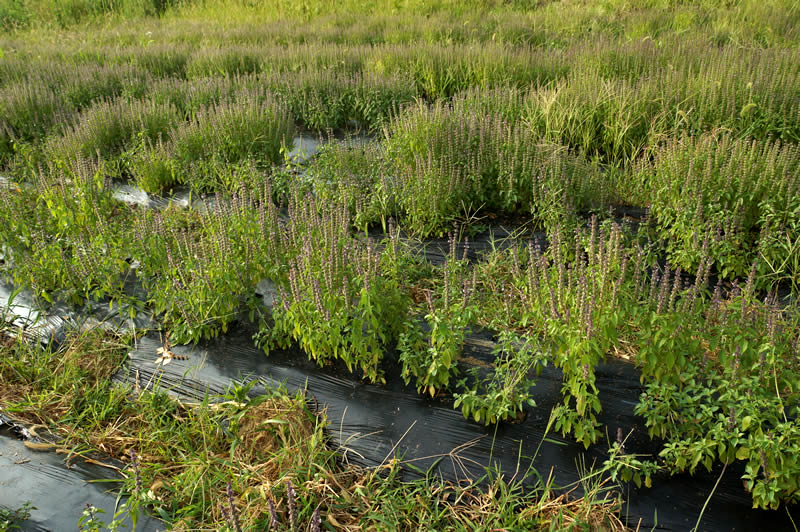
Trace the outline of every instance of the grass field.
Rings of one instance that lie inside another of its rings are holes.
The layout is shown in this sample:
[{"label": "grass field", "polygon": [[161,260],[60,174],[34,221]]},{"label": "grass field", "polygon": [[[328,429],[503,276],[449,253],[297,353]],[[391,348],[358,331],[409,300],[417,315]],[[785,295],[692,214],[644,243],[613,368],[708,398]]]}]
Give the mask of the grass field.
[{"label": "grass field", "polygon": [[[800,347],[800,47],[800,10],[795,2],[626,0],[580,1],[323,0],[248,2],[244,0],[0,0],[0,241],[0,273],[15,286],[31,290],[43,303],[101,301],[154,312],[174,342],[192,342],[223,334],[242,320],[254,322],[264,351],[295,343],[321,365],[336,359],[367,381],[383,382],[387,354],[397,349],[403,377],[422,394],[449,396],[475,423],[503,423],[528,408],[538,366],[551,363],[563,371],[562,400],[555,413],[554,429],[590,447],[604,434],[593,368],[607,357],[625,357],[641,369],[644,392],[636,409],[662,447],[649,461],[617,452],[612,476],[650,484],[652,477],[743,461],[754,507],[775,509],[800,500]],[[465,337],[478,327],[494,330],[500,346],[490,376],[465,374],[458,364]],[[123,182],[165,197],[187,189],[209,207],[149,209],[115,200],[114,189]],[[176,494],[164,516],[175,524],[221,523],[225,517]],[[474,236],[499,225],[515,229],[513,242],[496,243],[475,262],[458,251]],[[505,484],[509,506],[498,513],[513,519],[526,504],[539,516],[549,501],[542,490],[535,502]],[[443,264],[432,264],[417,253],[420,242],[446,235],[452,243]],[[425,488],[369,480],[377,505]],[[327,139],[319,153],[305,163],[288,156],[298,135]],[[252,525],[268,522],[267,496],[235,510]],[[309,493],[303,519],[341,503]],[[264,278],[277,285],[278,299],[269,309],[254,292]],[[173,458],[146,454],[149,442],[137,442],[143,469],[160,467]],[[441,526],[457,518],[449,506],[436,520],[406,524],[410,528]],[[206,494],[222,502],[227,475],[222,467]],[[191,431],[221,413],[204,404]],[[276,405],[302,416],[297,400],[283,398]],[[380,527],[368,511],[344,518]],[[16,386],[21,376],[9,368],[0,384]],[[308,459],[329,469],[330,457],[321,450]],[[48,409],[38,421],[59,421]],[[97,446],[89,433],[78,440]],[[145,290],[130,291],[132,278]]]}]

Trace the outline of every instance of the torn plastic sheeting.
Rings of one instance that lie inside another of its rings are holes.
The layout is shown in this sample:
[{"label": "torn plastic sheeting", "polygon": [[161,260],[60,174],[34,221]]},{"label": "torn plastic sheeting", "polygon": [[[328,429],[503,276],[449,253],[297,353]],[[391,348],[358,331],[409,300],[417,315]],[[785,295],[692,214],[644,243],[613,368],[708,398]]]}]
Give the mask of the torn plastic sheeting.
[{"label": "torn plastic sheeting", "polygon": [[[176,395],[197,400],[208,394],[221,394],[235,382],[256,379],[268,387],[283,382],[289,390],[305,389],[326,412],[331,443],[347,461],[367,467],[380,465],[395,456],[424,471],[431,467],[440,477],[454,482],[480,478],[489,464],[499,468],[507,478],[521,478],[530,465],[546,479],[551,472],[556,484],[563,487],[577,482],[585,473],[578,464],[599,465],[607,458],[607,444],[599,444],[585,450],[579,443],[545,432],[552,407],[561,401],[561,373],[546,367],[533,390],[537,408],[526,408],[527,416],[522,423],[485,427],[465,419],[449,400],[420,397],[413,388],[403,385],[397,367],[387,370],[387,386],[364,384],[338,364],[320,369],[299,350],[275,352],[268,357],[252,345],[251,332],[240,327],[236,332],[193,346],[175,346],[171,349],[188,360],[174,360],[166,366],[155,365],[160,339],[155,333],[139,339],[126,367],[115,375],[115,380],[145,389],[157,385]],[[685,530],[692,528],[718,476],[719,468],[711,473],[654,478],[653,488],[626,487],[626,505],[621,514],[635,527],[641,517],[644,529]],[[642,420],[632,414],[641,392],[638,373],[631,364],[611,360],[596,367],[597,384],[604,410],[597,419],[611,430],[633,431],[625,444],[629,453],[652,454],[659,448],[648,437]],[[738,467],[729,467],[704,515],[701,528],[710,531],[769,529],[782,530],[790,525],[786,513],[753,510],[751,496],[742,488]],[[466,346],[464,356],[484,360],[491,355],[490,338],[474,338]],[[419,474],[406,467],[402,478],[413,479]]]},{"label": "torn plastic sheeting", "polygon": [[[26,447],[21,439],[16,436],[13,426],[6,424],[0,415],[0,508],[12,511],[22,508],[27,502],[34,506],[29,519],[19,524],[22,530],[47,531],[75,530],[88,503],[104,511],[98,517],[108,523],[113,519],[117,505],[117,494],[110,491],[117,484],[113,481],[121,479],[113,470],[89,463],[80,458],[74,458],[69,468],[65,465],[64,456],[50,451],[34,451]],[[165,530],[164,523],[146,515],[141,515],[136,530],[143,532]],[[132,522],[127,517],[122,521],[128,531],[132,529]]]},{"label": "torn plastic sheeting", "polygon": [[149,194],[138,186],[125,182],[115,182],[111,185],[113,198],[128,204],[141,206],[154,209],[163,209],[172,204],[184,208],[191,206],[199,206],[199,201],[192,197],[191,190],[187,187],[177,187],[169,197],[164,197],[154,194]]}]

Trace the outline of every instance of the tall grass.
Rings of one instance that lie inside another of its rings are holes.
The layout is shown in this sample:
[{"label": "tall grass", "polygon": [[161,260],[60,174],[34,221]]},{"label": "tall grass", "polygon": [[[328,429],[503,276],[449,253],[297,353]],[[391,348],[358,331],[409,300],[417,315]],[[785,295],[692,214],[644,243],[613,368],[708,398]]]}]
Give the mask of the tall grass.
[{"label": "tall grass", "polygon": [[[220,20],[232,27],[257,17],[261,20],[295,20],[316,22],[350,17],[371,20],[396,13],[407,18],[417,17],[431,19],[421,25],[430,29],[418,33],[412,28],[402,28],[395,24],[386,24],[368,33],[373,39],[386,32],[393,38],[422,40],[431,35],[441,38],[441,42],[477,35],[480,40],[502,39],[508,41],[523,36],[540,43],[602,35],[611,35],[626,40],[703,37],[714,43],[753,43],[759,46],[783,45],[796,42],[798,37],[797,23],[800,16],[791,0],[782,0],[769,5],[753,0],[732,3],[722,2],[678,3],[616,0],[600,4],[581,2],[570,3],[548,2],[454,2],[450,0],[427,2],[414,0],[401,5],[388,1],[365,3],[358,0],[330,3],[318,1],[297,4],[288,0],[275,0],[254,6],[240,0],[230,0],[222,2],[193,2],[183,7],[177,14],[194,19]],[[547,38],[536,35],[544,30]],[[501,24],[492,24],[497,19]]]},{"label": "tall grass", "polygon": [[130,64],[139,70],[147,72],[155,79],[171,77],[185,78],[191,54],[191,48],[173,43],[156,42],[146,39],[144,43],[138,43],[134,47],[118,49],[110,49],[106,63],[123,65]]},{"label": "tall grass", "polygon": [[[721,51],[695,45],[679,47],[689,59],[678,66],[658,64],[664,60],[677,61],[678,55],[668,55],[661,60],[645,59],[645,66],[612,60],[573,69],[572,73],[564,79],[531,91],[525,103],[524,118],[531,127],[546,139],[584,150],[614,164],[628,163],[667,138],[683,134],[695,135],[720,128],[730,129],[737,137],[798,142],[800,129],[797,88],[800,84],[796,55],[792,50],[770,53],[759,51],[739,52],[728,49]],[[608,76],[611,68],[617,74]]]},{"label": "tall grass", "polygon": [[378,48],[368,57],[365,69],[381,73],[410,73],[420,94],[429,100],[450,98],[459,92],[471,88],[487,89],[506,86],[524,87],[533,84],[542,84],[561,78],[571,69],[560,53],[529,47],[508,47],[491,42],[478,45],[395,45]]},{"label": "tall grass", "polygon": [[121,95],[140,97],[146,93],[152,80],[148,72],[129,64],[103,65],[91,60],[91,57],[64,58],[47,50],[43,56],[24,57],[1,62],[7,68],[3,74],[4,90],[15,90],[4,87],[13,83],[43,86],[59,92],[65,104],[78,109],[86,107],[95,100],[113,98]]}]

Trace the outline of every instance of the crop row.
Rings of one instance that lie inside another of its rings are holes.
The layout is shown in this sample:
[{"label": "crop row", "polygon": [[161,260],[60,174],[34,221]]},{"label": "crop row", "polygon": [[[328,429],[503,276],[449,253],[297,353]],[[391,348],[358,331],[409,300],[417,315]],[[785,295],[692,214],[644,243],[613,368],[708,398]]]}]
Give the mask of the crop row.
[{"label": "crop row", "polygon": [[796,144],[738,139],[729,133],[710,133],[695,137],[683,136],[668,140],[629,170],[606,169],[532,132],[524,123],[514,123],[475,109],[459,108],[460,101],[452,108],[422,108],[391,121],[384,144],[365,147],[332,146],[321,153],[305,175],[316,195],[349,206],[356,226],[363,227],[394,216],[420,236],[448,232],[454,223],[468,224],[491,214],[515,215],[545,230],[592,212],[601,212],[616,204],[649,206],[649,222],[642,227],[659,244],[669,260],[687,270],[696,269],[705,253],[713,257],[717,274],[723,278],[744,278],[753,262],[757,262],[757,283],[760,289],[788,281],[796,292],[800,263],[800,202],[800,157]]},{"label": "crop row", "polygon": [[[65,133],[69,124],[92,119],[91,107],[109,99],[145,100],[176,105],[187,121],[197,111],[246,88],[271,92],[289,108],[300,126],[319,131],[357,126],[378,130],[398,110],[420,96],[432,101],[452,97],[514,122],[521,121],[543,139],[570,147],[615,165],[626,164],[669,137],[726,129],[738,137],[796,142],[800,139],[800,99],[796,53],[685,48],[694,58],[674,67],[675,56],[642,45],[623,58],[600,50],[592,61],[586,60],[586,51],[554,53],[536,49],[516,50],[500,46],[433,48],[424,51],[400,45],[386,48],[318,48],[307,46],[240,49],[233,47],[195,51],[187,72],[176,72],[163,61],[186,61],[171,48],[122,56],[126,62],[98,61],[79,55],[74,66],[66,59],[36,59],[23,56],[2,63],[0,98],[0,161],[7,165],[21,146]],[[189,74],[191,81],[175,78],[175,74]],[[135,102],[128,114],[137,113]]]},{"label": "crop row", "polygon": [[[409,105],[400,113],[380,81],[352,80],[353,97],[342,99],[338,121],[354,116],[384,126],[383,141],[365,146],[333,145],[312,162],[300,184],[320,199],[347,207],[355,226],[363,228],[394,217],[421,237],[446,232],[456,223],[468,223],[490,214],[517,217],[545,229],[621,203],[650,207],[652,233],[673,263],[687,269],[696,268],[705,249],[713,256],[720,277],[744,277],[756,260],[759,289],[788,281],[796,292],[800,255],[799,157],[795,143],[772,140],[750,140],[735,131],[736,124],[748,124],[735,112],[728,131],[691,135],[695,130],[671,128],[671,136],[659,131],[660,121],[639,130],[647,155],[621,167],[601,164],[588,153],[561,143],[570,138],[583,137],[579,147],[602,141],[615,130],[598,119],[576,118],[569,110],[554,111],[542,105],[543,93],[504,89],[486,93],[473,90],[447,103]],[[294,132],[293,107],[310,121],[315,109],[332,112],[329,106],[309,105],[305,94],[284,97],[260,85],[258,78],[211,78],[190,84],[168,81],[152,88],[149,99],[119,99],[99,101],[77,115],[72,126],[59,125],[60,133],[45,136],[40,143],[16,145],[11,174],[22,180],[43,179],[40,167],[67,163],[74,158],[100,158],[109,177],[132,179],[147,191],[159,192],[184,183],[199,191],[229,192],[254,186],[283,159]],[[274,175],[277,199],[294,175]],[[634,146],[623,139],[633,130],[620,128],[620,139],[610,139],[611,146]],[[328,105],[342,92],[333,90],[326,93]],[[598,106],[586,105],[592,113],[603,113]],[[316,86],[318,96],[325,91],[324,83]],[[367,110],[377,113],[373,122]]]},{"label": "crop row", "polygon": [[[552,223],[546,250],[538,242],[491,253],[475,265],[456,255],[455,239],[443,267],[424,264],[400,238],[399,228],[389,220],[387,238],[380,244],[353,233],[347,208],[321,204],[297,186],[291,187],[284,213],[274,202],[270,186],[234,194],[228,202],[217,202],[206,214],[170,208],[164,211],[128,210],[110,198],[101,168],[86,164],[54,169],[33,188],[10,188],[2,198],[2,243],[7,252],[6,273],[47,300],[112,299],[134,311],[145,306],[156,312],[177,343],[221,334],[237,319],[250,319],[259,325],[257,340],[267,351],[296,342],[320,364],[337,359],[372,381],[383,380],[384,356],[396,345],[404,379],[424,393],[452,393],[465,414],[487,424],[515,417],[530,400],[536,373],[543,364],[555,364],[564,374],[556,428],[588,445],[598,441],[602,430],[596,416],[603,406],[594,382],[594,366],[615,353],[630,357],[640,366],[647,391],[637,408],[652,435],[667,440],[657,461],[620,463],[619,474],[650,476],[660,471],[678,472],[737,460],[746,461],[745,481],[758,506],[773,507],[796,496],[798,428],[798,317],[795,310],[781,308],[772,295],[763,300],[756,290],[756,264],[744,284],[711,283],[711,272],[716,263],[710,247],[703,247],[694,275],[685,275],[679,265],[661,264],[654,245],[614,223],[591,218],[589,226]],[[459,361],[466,334],[477,325],[501,332],[494,371],[487,375],[465,371]],[[254,291],[264,278],[276,285],[275,300],[265,307]],[[124,289],[134,275],[145,289],[144,299]]]}]

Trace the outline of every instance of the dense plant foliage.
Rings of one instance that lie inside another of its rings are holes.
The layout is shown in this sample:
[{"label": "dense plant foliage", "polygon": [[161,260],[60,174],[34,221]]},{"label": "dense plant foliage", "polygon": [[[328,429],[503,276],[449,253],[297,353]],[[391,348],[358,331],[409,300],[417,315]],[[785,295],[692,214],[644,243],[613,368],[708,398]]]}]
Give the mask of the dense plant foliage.
[{"label": "dense plant foliage", "polygon": [[[650,484],[654,475],[744,461],[744,482],[758,508],[798,501],[798,310],[800,280],[800,14],[786,2],[645,2],[621,11],[616,1],[595,5],[553,2],[527,9],[518,2],[409,2],[397,13],[394,3],[270,1],[249,9],[246,2],[65,2],[0,0],[0,27],[14,29],[0,39],[0,271],[5,279],[31,291],[45,303],[99,301],[152,311],[174,342],[192,342],[222,334],[238,321],[254,322],[257,341],[267,352],[294,343],[321,365],[338,361],[373,383],[386,379],[389,366],[422,394],[451,397],[467,418],[489,424],[512,420],[536,407],[530,393],[543,366],[555,366],[563,379],[553,427],[588,446],[600,443],[606,428],[597,419],[604,406],[596,385],[596,367],[611,356],[625,358],[638,366],[644,391],[636,410],[663,449],[649,460],[625,453],[622,440],[612,443],[610,466],[615,478]],[[48,28],[71,26],[86,17],[159,15],[82,32],[58,30],[57,39],[20,31],[46,13]],[[478,329],[493,335],[494,357],[480,366],[463,356],[464,345]],[[291,155],[297,135],[313,135],[325,145],[309,160]],[[470,250],[468,238],[500,227],[515,229],[510,237]],[[148,200],[129,205],[118,200],[122,185]],[[445,248],[433,262],[425,260],[426,244]],[[193,194],[183,207],[169,198],[187,189]],[[221,23],[187,22],[216,14]],[[242,22],[256,9],[264,23]]]}]

